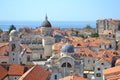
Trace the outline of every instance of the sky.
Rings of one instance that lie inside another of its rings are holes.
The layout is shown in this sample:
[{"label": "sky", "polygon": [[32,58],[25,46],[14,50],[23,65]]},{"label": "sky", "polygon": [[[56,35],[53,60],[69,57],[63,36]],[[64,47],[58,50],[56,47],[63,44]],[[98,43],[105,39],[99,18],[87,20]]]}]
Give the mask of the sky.
[{"label": "sky", "polygon": [[120,9],[119,11],[120,5],[120,0],[0,0],[0,21],[40,21],[44,20],[46,13],[47,15],[49,20],[52,21],[94,21],[98,19],[103,19],[107,18],[120,19]]}]

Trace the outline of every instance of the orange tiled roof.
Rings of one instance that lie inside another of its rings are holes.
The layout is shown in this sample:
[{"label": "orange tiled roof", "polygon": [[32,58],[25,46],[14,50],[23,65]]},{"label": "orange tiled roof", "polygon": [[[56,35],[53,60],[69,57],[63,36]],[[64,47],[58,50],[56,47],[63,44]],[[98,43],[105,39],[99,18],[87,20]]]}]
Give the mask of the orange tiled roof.
[{"label": "orange tiled roof", "polygon": [[120,65],[120,59],[117,59],[116,63],[114,64],[119,65]]},{"label": "orange tiled roof", "polygon": [[8,45],[10,44],[6,43],[0,43],[0,54],[2,54],[6,51],[9,51],[9,46]]},{"label": "orange tiled roof", "polygon": [[41,28],[37,28],[35,29],[31,29],[31,32],[36,33],[40,33],[41,32]]},{"label": "orange tiled roof", "polygon": [[43,68],[38,65],[36,65],[34,66],[25,73],[18,79],[21,80],[47,80],[48,76],[49,76],[50,72],[49,72]]},{"label": "orange tiled roof", "polygon": [[31,53],[32,52],[28,46],[23,44],[21,44],[19,45],[23,48],[26,48],[26,52]]},{"label": "orange tiled roof", "polygon": [[[67,39],[69,40],[67,41],[70,41],[71,44],[75,46],[73,47],[80,47],[80,46],[84,47],[86,44],[83,39],[78,37],[75,37],[71,36],[73,37],[67,36],[63,36]],[[60,50],[62,46],[66,43],[68,42],[60,42],[61,43],[57,43],[53,44],[52,49],[55,50]]]},{"label": "orange tiled roof", "polygon": [[91,55],[92,57],[96,57],[96,53],[95,53],[89,49],[87,48],[79,48],[81,49],[77,49],[75,52],[75,53],[88,56]]},{"label": "orange tiled roof", "polygon": [[120,79],[120,66],[117,66],[103,70],[103,74],[104,74],[106,79],[109,80],[116,80]]},{"label": "orange tiled roof", "polygon": [[86,42],[86,44],[87,42],[89,46],[99,46],[99,44],[110,44],[112,43],[108,40],[103,39],[99,38],[89,38],[85,40]]},{"label": "orange tiled roof", "polygon": [[[6,51],[10,52],[9,51],[9,43],[0,43],[0,54],[2,54]],[[28,46],[21,44],[20,43],[21,50],[22,52],[22,48],[26,48],[26,52],[31,53],[32,52]]]},{"label": "orange tiled roof", "polygon": [[59,42],[61,43],[56,43],[52,45],[52,50],[57,50],[58,52],[65,43],[63,42]]},{"label": "orange tiled roof", "polygon": [[[72,42],[70,43],[74,45],[74,47],[82,46],[85,46],[86,44],[84,40],[82,39],[84,38],[81,38],[73,36],[63,36],[70,41]],[[78,46],[78,44],[79,44],[79,45]]]},{"label": "orange tiled roof", "polygon": [[2,80],[7,74],[7,70],[5,70],[1,65],[0,68],[0,80]]},{"label": "orange tiled roof", "polygon": [[118,50],[105,50],[103,51],[97,52],[97,54],[99,58],[103,58],[105,60],[110,61],[112,59],[113,55],[113,53],[118,53],[115,55],[120,56],[120,51]]},{"label": "orange tiled roof", "polygon": [[81,77],[77,75],[70,75],[72,76],[67,76],[63,78],[59,79],[62,80],[88,80],[85,78]]},{"label": "orange tiled roof", "polygon": [[8,75],[16,75],[20,76],[23,75],[25,68],[24,66],[17,64],[11,64],[9,68]]}]

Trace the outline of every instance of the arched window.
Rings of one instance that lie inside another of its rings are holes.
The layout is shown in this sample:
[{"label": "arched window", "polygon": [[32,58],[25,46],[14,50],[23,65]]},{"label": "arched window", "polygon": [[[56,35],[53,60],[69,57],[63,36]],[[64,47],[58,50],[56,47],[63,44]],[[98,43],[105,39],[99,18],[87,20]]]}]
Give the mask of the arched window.
[{"label": "arched window", "polygon": [[16,46],[14,45],[16,44],[12,44],[12,50],[10,51],[14,51]]},{"label": "arched window", "polygon": [[67,62],[68,63],[63,63],[61,67],[66,67],[71,68],[73,66],[71,64]]},{"label": "arched window", "polygon": [[67,67],[70,68],[72,67],[70,63],[67,63]]},{"label": "arched window", "polygon": [[66,63],[63,63],[61,67],[66,67]]}]

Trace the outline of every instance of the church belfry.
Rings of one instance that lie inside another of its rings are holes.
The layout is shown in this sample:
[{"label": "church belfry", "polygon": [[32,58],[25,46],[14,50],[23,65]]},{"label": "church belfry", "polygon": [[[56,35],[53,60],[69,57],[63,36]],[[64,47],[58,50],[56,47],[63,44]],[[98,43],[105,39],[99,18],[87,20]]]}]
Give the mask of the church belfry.
[{"label": "church belfry", "polygon": [[20,50],[19,41],[18,32],[16,30],[12,30],[10,33],[9,47],[9,63],[13,64],[12,63],[20,64],[19,56]]},{"label": "church belfry", "polygon": [[44,36],[52,36],[52,26],[50,22],[49,23],[48,18],[46,14],[45,19],[42,23],[41,26],[41,35]]},{"label": "church belfry", "polygon": [[42,23],[41,26],[41,32],[42,40],[42,44],[44,48],[44,54],[41,56],[45,59],[48,59],[51,55],[52,57],[52,45],[54,42],[54,38],[52,36],[53,31],[52,30],[52,26],[50,22],[49,23],[48,18],[46,14],[45,19]]}]

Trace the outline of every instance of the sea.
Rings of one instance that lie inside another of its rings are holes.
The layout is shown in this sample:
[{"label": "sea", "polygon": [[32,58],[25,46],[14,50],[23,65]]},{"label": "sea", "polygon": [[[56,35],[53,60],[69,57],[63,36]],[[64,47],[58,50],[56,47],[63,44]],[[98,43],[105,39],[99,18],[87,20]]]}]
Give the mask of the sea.
[{"label": "sea", "polygon": [[[92,28],[96,28],[96,21],[50,21],[50,22],[52,26],[52,27],[65,28],[84,28],[86,25],[90,25]],[[2,29],[4,31],[8,31],[10,27],[10,25],[14,25],[18,31],[19,28],[25,27],[28,27],[33,29],[37,27],[40,27],[42,23],[42,21],[0,21],[0,29]]]}]

